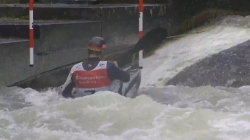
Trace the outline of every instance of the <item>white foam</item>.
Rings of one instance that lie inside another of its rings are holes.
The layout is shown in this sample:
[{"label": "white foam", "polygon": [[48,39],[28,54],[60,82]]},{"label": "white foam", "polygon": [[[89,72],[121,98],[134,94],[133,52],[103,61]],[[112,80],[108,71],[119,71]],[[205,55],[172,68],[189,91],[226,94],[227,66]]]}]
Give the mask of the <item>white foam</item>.
[{"label": "white foam", "polygon": [[[185,68],[195,63],[204,58],[234,46],[244,42],[250,39],[250,29],[245,27],[248,27],[249,21],[249,17],[228,17],[220,21],[216,24],[211,25],[198,29],[199,32],[205,30],[205,32],[195,34],[191,34],[174,41],[166,42],[168,43],[163,44],[161,49],[157,50],[153,56],[144,59],[144,68],[142,71],[142,80],[141,87],[148,86],[161,86],[165,84],[169,80]],[[241,26],[237,25],[240,24]]]}]

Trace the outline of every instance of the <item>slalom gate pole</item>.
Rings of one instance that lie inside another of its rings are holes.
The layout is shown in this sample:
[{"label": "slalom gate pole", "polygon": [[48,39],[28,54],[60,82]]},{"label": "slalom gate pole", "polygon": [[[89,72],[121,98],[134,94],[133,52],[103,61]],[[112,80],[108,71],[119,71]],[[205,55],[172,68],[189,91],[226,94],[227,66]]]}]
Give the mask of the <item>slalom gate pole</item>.
[{"label": "slalom gate pole", "polygon": [[[140,40],[143,36],[143,16],[144,4],[143,0],[139,0],[139,38]],[[143,50],[140,50],[139,53],[139,68],[142,69],[143,67]]]},{"label": "slalom gate pole", "polygon": [[139,38],[140,40],[143,36],[143,8],[144,10],[143,4],[143,0],[139,0]]},{"label": "slalom gate pole", "polygon": [[34,4],[34,0],[29,0],[29,39],[30,55],[30,66],[31,68],[34,64],[34,37],[33,22],[33,14]]}]

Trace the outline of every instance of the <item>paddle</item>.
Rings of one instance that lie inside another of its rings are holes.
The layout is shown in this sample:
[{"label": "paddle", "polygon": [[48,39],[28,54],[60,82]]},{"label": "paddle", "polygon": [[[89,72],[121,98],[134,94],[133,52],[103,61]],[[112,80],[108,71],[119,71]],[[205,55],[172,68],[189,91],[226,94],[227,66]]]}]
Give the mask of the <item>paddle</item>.
[{"label": "paddle", "polygon": [[142,50],[143,50],[144,54],[143,55],[144,58],[150,56],[160,45],[165,38],[166,40],[166,38],[168,34],[166,29],[159,27],[156,28],[148,32],[133,46],[126,52],[119,56],[120,57],[119,62],[121,64],[127,64],[134,65],[138,63],[140,55],[139,56],[139,51]]},{"label": "paddle", "polygon": [[134,47],[133,47],[128,51],[128,55],[131,54],[139,52],[140,50],[144,50],[144,54],[145,56],[149,55],[152,51],[156,50],[157,48],[162,42],[167,37],[168,33],[166,29],[159,27],[158,27],[154,29],[148,32],[148,33],[144,35],[142,39],[141,39],[136,43]]}]

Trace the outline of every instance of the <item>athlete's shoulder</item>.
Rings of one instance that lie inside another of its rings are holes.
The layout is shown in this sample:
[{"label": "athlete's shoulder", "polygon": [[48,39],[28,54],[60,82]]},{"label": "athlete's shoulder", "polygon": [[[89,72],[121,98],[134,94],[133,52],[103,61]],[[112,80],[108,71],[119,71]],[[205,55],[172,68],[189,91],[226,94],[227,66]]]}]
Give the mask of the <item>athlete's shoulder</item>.
[{"label": "athlete's shoulder", "polygon": [[71,69],[71,71],[76,70],[82,69],[83,67],[82,66],[82,62],[81,62],[79,63],[78,63],[74,65],[73,66]]},{"label": "athlete's shoulder", "polygon": [[106,69],[107,65],[107,61],[101,61],[97,64],[96,68],[101,69]]}]

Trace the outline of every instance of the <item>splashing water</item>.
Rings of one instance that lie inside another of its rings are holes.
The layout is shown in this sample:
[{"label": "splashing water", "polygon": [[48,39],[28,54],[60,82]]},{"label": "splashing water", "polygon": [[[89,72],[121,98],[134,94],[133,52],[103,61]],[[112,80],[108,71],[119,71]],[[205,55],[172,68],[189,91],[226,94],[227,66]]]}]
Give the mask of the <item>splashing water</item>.
[{"label": "splashing water", "polygon": [[[13,97],[13,100],[23,100],[26,106],[21,108],[9,109],[1,110],[0,121],[0,135],[2,139],[11,139],[18,140],[24,139],[53,140],[84,139],[89,140],[93,139],[100,140],[150,140],[154,139],[159,140],[167,139],[172,140],[188,140],[197,139],[208,140],[213,139],[218,140],[223,139],[246,140],[250,138],[248,134],[250,130],[250,98],[249,94],[250,87],[243,87],[238,89],[221,87],[211,87],[209,86],[196,88],[172,86],[159,88],[147,87],[140,90],[141,95],[134,99],[126,98],[115,93],[109,92],[100,92],[92,96],[74,99],[65,99],[57,96],[57,92],[52,90],[42,93],[29,89],[23,89],[15,90],[17,96]],[[32,102],[28,100],[32,98],[36,98]]]},{"label": "splashing water", "polygon": [[[162,44],[162,48],[156,51],[153,56],[146,58],[144,64],[144,68],[142,71],[142,80],[141,87],[148,86],[163,86],[167,81],[171,79],[182,70],[187,67],[209,56],[219,52],[230,48],[234,46],[242,43],[250,39],[250,32],[249,23],[250,17],[229,16],[229,17],[223,19],[214,23],[190,32],[190,34],[182,38]],[[200,33],[193,33],[198,32]]]}]

